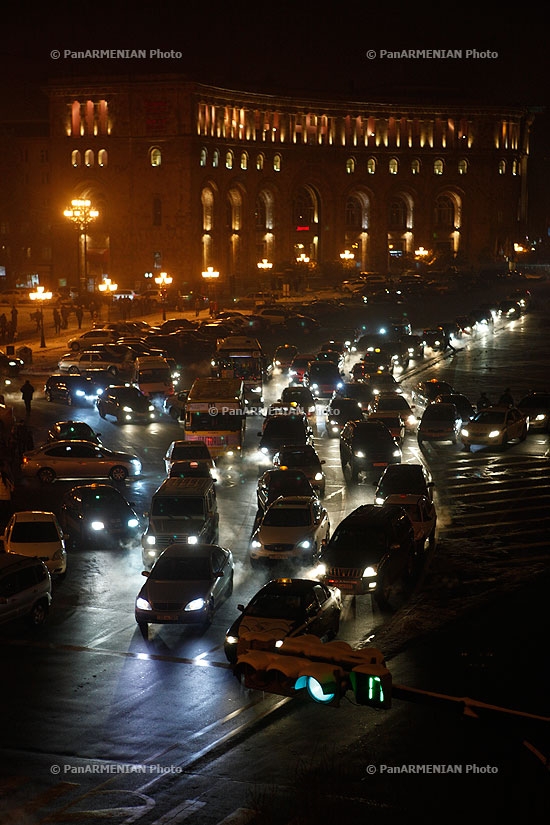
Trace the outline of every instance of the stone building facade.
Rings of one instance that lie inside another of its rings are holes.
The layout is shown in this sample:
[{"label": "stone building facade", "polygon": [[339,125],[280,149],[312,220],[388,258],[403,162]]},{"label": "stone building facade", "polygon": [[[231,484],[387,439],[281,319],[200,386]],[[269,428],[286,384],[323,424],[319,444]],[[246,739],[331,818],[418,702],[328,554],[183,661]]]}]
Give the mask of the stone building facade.
[{"label": "stone building facade", "polygon": [[[123,288],[144,289],[150,277],[166,271],[180,289],[200,289],[209,266],[219,274],[218,287],[224,293],[244,293],[306,273],[333,279],[355,272],[409,269],[420,259],[435,260],[437,267],[481,268],[504,263],[513,253],[513,243],[525,235],[527,215],[527,170],[532,114],[528,108],[413,104],[289,98],[210,87],[179,76],[57,81],[48,84],[49,114],[46,135],[20,138],[18,160],[22,174],[11,172],[10,185],[19,185],[22,204],[33,204],[33,219],[28,221],[27,254],[15,266],[19,280],[29,268],[51,287],[80,285],[92,292],[106,275]],[[89,199],[99,214],[83,231],[63,215],[72,199]]]}]

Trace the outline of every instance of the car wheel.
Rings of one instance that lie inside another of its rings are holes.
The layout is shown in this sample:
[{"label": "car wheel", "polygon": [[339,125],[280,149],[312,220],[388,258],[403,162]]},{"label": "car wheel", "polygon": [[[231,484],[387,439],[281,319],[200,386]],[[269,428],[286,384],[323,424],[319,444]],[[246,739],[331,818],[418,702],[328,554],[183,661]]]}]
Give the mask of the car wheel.
[{"label": "car wheel", "polygon": [[121,482],[125,481],[128,476],[128,472],[126,468],[122,466],[118,465],[111,469],[109,476],[112,480],[117,482]]},{"label": "car wheel", "polygon": [[68,371],[70,375],[78,375],[79,373],[79,368],[73,365],[73,366],[70,367]]},{"label": "car wheel", "polygon": [[147,640],[148,638],[148,623],[144,622],[138,622],[138,627],[141,634],[144,639]]},{"label": "car wheel", "polygon": [[110,374],[114,376],[118,375],[118,368],[114,366],[110,366],[107,371]]},{"label": "car wheel", "polygon": [[525,426],[522,431],[520,438],[521,443],[522,442],[526,440],[527,434],[528,431],[526,426]]},{"label": "car wheel", "polygon": [[43,600],[34,604],[27,617],[27,622],[31,627],[36,628],[44,624],[47,618],[49,610],[47,602]]},{"label": "car wheel", "polygon": [[53,482],[55,478],[55,472],[50,468],[44,467],[38,472],[37,476],[40,482],[44,484],[49,484]]},{"label": "car wheel", "polygon": [[52,397],[51,392],[46,392],[45,395],[46,401],[51,402],[52,402]]},{"label": "car wheel", "polygon": [[97,410],[98,408],[98,413],[101,418],[105,420],[106,416],[105,412],[102,407],[98,405]]},{"label": "car wheel", "polygon": [[71,350],[75,352],[79,351],[80,349],[80,344],[77,342],[73,342],[71,345]]}]

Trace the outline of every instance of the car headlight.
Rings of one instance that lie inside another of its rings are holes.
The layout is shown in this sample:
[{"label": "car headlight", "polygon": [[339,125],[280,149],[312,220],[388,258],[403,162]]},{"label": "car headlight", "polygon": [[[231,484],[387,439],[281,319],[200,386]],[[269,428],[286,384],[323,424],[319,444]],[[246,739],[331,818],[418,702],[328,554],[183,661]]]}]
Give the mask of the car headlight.
[{"label": "car headlight", "polygon": [[394,450],[392,454],[392,457],[397,458],[401,455],[401,451],[398,449],[396,450]]},{"label": "car headlight", "polygon": [[365,453],[363,451],[359,450],[354,453],[355,456],[359,458],[363,458],[365,457]]},{"label": "car headlight", "polygon": [[148,411],[150,412],[154,412],[155,409],[153,405],[149,405],[148,407]]},{"label": "car headlight", "polygon": [[469,436],[469,432],[468,429],[465,428],[461,430],[461,436],[466,438]]},{"label": "car headlight", "polygon": [[539,421],[544,421],[546,417],[546,414],[542,413],[540,413],[535,416],[535,421],[541,422]]},{"label": "car headlight", "polygon": [[323,473],[321,472],[317,472],[315,475],[314,480],[317,481],[322,481],[323,479]]},{"label": "car headlight", "polygon": [[500,436],[501,435],[501,431],[499,430],[493,430],[489,432],[488,437],[491,438],[496,438]]},{"label": "car headlight", "polygon": [[96,531],[100,531],[104,529],[105,527],[104,523],[101,521],[96,520],[91,522],[90,526],[92,530]]},{"label": "car headlight", "polygon": [[75,393],[76,396],[79,397],[83,397],[85,396],[85,392],[82,390],[77,390]]},{"label": "car headlight", "polygon": [[263,446],[264,447],[260,447],[260,452],[264,454],[265,455],[267,455],[269,451],[267,447]]},{"label": "car headlight", "polygon": [[262,547],[262,543],[259,541],[255,539],[252,539],[250,543],[251,548],[256,549],[258,549]]},{"label": "car headlight", "polygon": [[125,412],[129,413],[133,412],[132,408],[128,406],[123,406],[122,409]]},{"label": "car headlight", "polygon": [[134,468],[135,468],[137,473],[140,473],[141,471],[142,466],[140,460],[136,459],[132,459],[130,463],[131,463]]},{"label": "car headlight", "polygon": [[139,523],[138,519],[134,518],[130,518],[127,523],[127,526],[132,529],[138,527]]},{"label": "car headlight", "polygon": [[146,543],[151,546],[156,544],[156,539],[155,535],[148,534],[146,538]]},{"label": "car headlight", "polygon": [[225,637],[225,641],[226,645],[230,645],[233,646],[238,644],[238,637],[233,635],[228,635]]},{"label": "car headlight", "polygon": [[327,571],[326,564],[324,563],[319,563],[316,567],[313,572],[314,577],[317,578],[321,578],[325,576]]},{"label": "car headlight", "polygon": [[137,597],[135,605],[136,609],[149,611],[152,610],[152,607],[148,600],[142,597]]},{"label": "car headlight", "polygon": [[297,546],[302,549],[310,549],[312,545],[312,543],[310,539],[305,539],[301,541],[300,541]]},{"label": "car headlight", "polygon": [[206,607],[206,602],[204,598],[200,597],[191,601],[185,606],[184,611],[187,612],[193,612],[202,610]]},{"label": "car headlight", "polygon": [[198,542],[198,537],[195,535],[189,535],[187,539],[187,543],[191,545],[196,545]]},{"label": "car headlight", "polygon": [[384,504],[385,499],[383,497],[379,496],[375,496],[375,504],[380,505]]},{"label": "car headlight", "polygon": [[377,573],[377,566],[368,566],[363,570],[362,577],[363,578],[372,578],[376,577]]},{"label": "car headlight", "polygon": [[412,415],[409,415],[407,419],[407,423],[411,426],[414,426],[417,422],[418,420],[415,415],[411,414]]}]

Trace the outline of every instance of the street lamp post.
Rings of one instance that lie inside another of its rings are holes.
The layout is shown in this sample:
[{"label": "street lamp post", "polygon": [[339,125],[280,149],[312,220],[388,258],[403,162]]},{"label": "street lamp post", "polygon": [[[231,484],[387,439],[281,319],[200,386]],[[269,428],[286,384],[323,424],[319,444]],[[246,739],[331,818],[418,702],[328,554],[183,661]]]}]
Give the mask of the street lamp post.
[{"label": "street lamp post", "polygon": [[[259,262],[257,263],[257,267],[261,274],[266,274],[272,269],[273,265],[268,259],[264,258]],[[262,282],[262,290],[264,286]]]},{"label": "street lamp post", "polygon": [[156,284],[158,285],[161,292],[162,314],[162,320],[166,322],[166,292],[167,288],[172,282],[172,277],[168,276],[166,272],[162,272],[154,279]]},{"label": "street lamp post", "polygon": [[44,325],[43,306],[45,301],[48,301],[52,299],[52,292],[50,291],[46,292],[44,286],[36,286],[36,292],[32,292],[29,296],[32,301],[38,302],[39,309],[36,311],[39,312],[40,330],[40,348],[46,348]]},{"label": "street lamp post", "polygon": [[[82,295],[87,289],[87,231],[90,224],[100,213],[92,207],[90,200],[78,199],[73,199],[70,206],[64,210],[64,216],[70,220],[78,228],[78,257],[79,279],[79,291]],[[80,258],[81,238],[82,240],[82,266],[80,262]]]},{"label": "street lamp post", "polygon": [[110,278],[104,278],[103,282],[98,285],[98,290],[106,296],[107,304],[108,322],[111,318],[111,313],[112,295],[118,288],[118,284],[112,282]]},{"label": "street lamp post", "polygon": [[[215,286],[214,286],[219,278],[220,274],[219,272],[214,270],[212,266],[208,266],[206,270],[202,272],[202,277],[205,284],[207,284],[207,288],[209,300],[209,305],[211,300],[215,295]],[[210,314],[212,314],[212,307],[210,307]]]}]

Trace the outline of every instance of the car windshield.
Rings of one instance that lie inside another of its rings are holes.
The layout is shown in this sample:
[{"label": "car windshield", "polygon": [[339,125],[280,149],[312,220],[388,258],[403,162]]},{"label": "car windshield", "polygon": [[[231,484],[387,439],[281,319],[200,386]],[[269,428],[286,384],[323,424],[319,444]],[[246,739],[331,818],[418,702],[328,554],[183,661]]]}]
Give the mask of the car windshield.
[{"label": "car windshield", "polygon": [[294,418],[291,416],[278,416],[267,421],[265,433],[271,435],[290,436],[304,436],[304,424],[302,418]]},{"label": "car windshield", "polygon": [[292,467],[299,467],[305,464],[309,465],[318,463],[318,458],[313,450],[282,450],[279,454],[279,462],[280,464]]},{"label": "car windshield", "polygon": [[394,398],[385,398],[383,397],[378,400],[376,407],[378,411],[395,411],[393,410],[411,411],[408,402],[401,396],[397,396]]},{"label": "car windshield", "polygon": [[60,437],[67,438],[85,439],[96,437],[93,431],[87,424],[81,423],[74,423],[69,425],[63,425],[55,428],[55,430]]},{"label": "car windshield", "polygon": [[275,498],[281,495],[311,495],[310,485],[305,477],[297,476],[290,472],[284,471],[282,477],[272,477],[269,486],[269,495]]},{"label": "car windshield", "polygon": [[453,421],[455,418],[455,409],[449,409],[445,404],[432,404],[426,408],[422,419],[423,421],[430,420],[438,420]]},{"label": "car windshield", "polygon": [[282,593],[284,594],[274,594],[262,595],[262,597],[250,604],[246,610],[246,615],[254,617],[296,620],[302,617],[303,611],[301,598],[299,595]]},{"label": "car windshield", "polygon": [[174,445],[171,454],[171,460],[198,460],[200,459],[205,460],[210,460],[210,454],[206,445],[200,445],[188,443]]},{"label": "car windshield", "polygon": [[359,524],[354,526],[344,526],[337,529],[333,535],[327,548],[328,555],[333,563],[343,566],[358,566],[366,562],[370,559],[378,559],[385,552],[387,544],[384,530],[368,529],[368,535],[364,527]]},{"label": "car windshield", "polygon": [[11,541],[19,543],[34,543],[55,542],[59,541],[59,535],[55,524],[51,521],[33,521],[31,522],[16,522],[11,533]]},{"label": "car windshield", "polygon": [[161,558],[158,560],[150,574],[150,578],[155,580],[174,581],[203,581],[212,579],[210,559],[204,555],[199,557],[179,558]]},{"label": "car windshield", "polygon": [[489,426],[501,426],[504,418],[504,412],[500,411],[485,411],[479,413],[475,416],[473,420],[474,422]]},{"label": "car windshield", "polygon": [[305,527],[311,525],[311,513],[309,508],[284,508],[272,507],[266,513],[263,519],[262,525],[272,527]]},{"label": "car windshield", "polygon": [[82,498],[82,505],[84,510],[91,510],[95,511],[99,510],[103,512],[117,512],[123,507],[127,506],[127,505],[124,499],[116,495],[101,493],[93,493]]},{"label": "car windshield", "polygon": [[154,499],[152,505],[152,515],[156,517],[187,519],[198,518],[204,518],[204,500],[200,497],[188,497],[184,498],[176,496],[161,496]]}]

